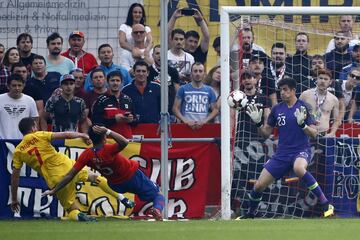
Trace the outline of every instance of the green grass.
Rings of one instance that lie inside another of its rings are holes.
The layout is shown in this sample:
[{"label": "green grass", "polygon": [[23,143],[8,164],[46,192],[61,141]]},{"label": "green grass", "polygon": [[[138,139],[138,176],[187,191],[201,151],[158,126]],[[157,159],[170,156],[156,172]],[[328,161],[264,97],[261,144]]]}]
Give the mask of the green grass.
[{"label": "green grass", "polygon": [[143,221],[119,220],[105,220],[101,219],[97,222],[89,223],[52,220],[0,221],[0,240],[58,240],[109,240],[113,239],[124,240],[137,239],[141,240],[158,239],[164,239],[175,240],[180,239],[209,240],[213,239],[230,240],[235,239],[254,240],[258,239],[265,240],[271,239],[282,240],[301,240],[311,239],[316,240],[328,240],[335,239],[339,240],[352,239],[357,239],[360,225],[360,219],[326,219],[280,220],[264,220],[220,221],[194,220],[188,221],[152,222]]}]

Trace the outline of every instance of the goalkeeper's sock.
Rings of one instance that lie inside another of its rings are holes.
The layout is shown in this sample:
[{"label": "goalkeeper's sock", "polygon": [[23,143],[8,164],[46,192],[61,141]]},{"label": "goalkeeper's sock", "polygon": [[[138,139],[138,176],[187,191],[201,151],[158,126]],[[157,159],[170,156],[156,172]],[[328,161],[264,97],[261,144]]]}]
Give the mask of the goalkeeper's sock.
[{"label": "goalkeeper's sock", "polygon": [[257,192],[254,190],[250,193],[249,197],[250,201],[250,206],[248,212],[249,213],[253,214],[256,211],[259,204],[262,198],[262,192]]},{"label": "goalkeeper's sock", "polygon": [[153,200],[153,207],[159,209],[162,213],[163,207],[164,209],[165,200],[164,196],[160,193],[159,192]]},{"label": "goalkeeper's sock", "polygon": [[123,200],[120,198],[120,194],[122,196],[123,199],[123,195],[118,193],[111,189],[107,183],[107,179],[101,176],[97,176],[95,183],[106,193],[118,199]]},{"label": "goalkeeper's sock", "polygon": [[321,188],[311,173],[307,172],[306,172],[302,178],[302,180],[306,187],[318,198],[321,205],[329,203],[323,192]]}]

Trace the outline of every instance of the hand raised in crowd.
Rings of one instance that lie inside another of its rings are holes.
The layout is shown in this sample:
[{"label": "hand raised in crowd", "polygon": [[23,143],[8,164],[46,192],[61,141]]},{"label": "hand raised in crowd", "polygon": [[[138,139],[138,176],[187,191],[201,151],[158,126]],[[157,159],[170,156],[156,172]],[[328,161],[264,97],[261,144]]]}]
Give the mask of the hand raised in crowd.
[{"label": "hand raised in crowd", "polygon": [[181,17],[185,15],[182,15],[181,10],[182,9],[177,8],[174,12],[173,15],[176,19]]},{"label": "hand raised in crowd", "polygon": [[203,19],[203,17],[201,13],[198,9],[194,8],[192,8],[194,11],[194,16],[193,14],[194,19],[198,22],[201,22]]}]

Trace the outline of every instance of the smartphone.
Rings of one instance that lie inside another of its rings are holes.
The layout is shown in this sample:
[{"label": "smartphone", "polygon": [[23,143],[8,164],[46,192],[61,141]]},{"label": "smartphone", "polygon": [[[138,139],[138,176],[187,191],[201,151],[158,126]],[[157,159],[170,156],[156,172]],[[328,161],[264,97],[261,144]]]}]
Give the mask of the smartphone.
[{"label": "smartphone", "polygon": [[185,8],[181,9],[181,14],[185,16],[193,16],[195,14],[195,10],[190,8]]}]

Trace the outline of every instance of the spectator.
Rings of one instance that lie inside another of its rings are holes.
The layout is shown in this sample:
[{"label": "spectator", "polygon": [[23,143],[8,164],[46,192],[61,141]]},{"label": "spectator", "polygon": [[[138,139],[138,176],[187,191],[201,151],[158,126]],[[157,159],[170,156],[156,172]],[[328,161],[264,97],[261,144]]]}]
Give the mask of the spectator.
[{"label": "spectator", "polygon": [[[292,67],[287,64],[286,63],[285,58],[286,60],[286,47],[283,43],[277,42],[272,45],[271,52],[271,59],[269,63],[269,65],[265,71],[266,71],[266,75],[265,76],[270,80],[268,81],[273,81],[277,95],[277,102],[281,101],[279,88],[278,87],[278,82],[284,78],[285,76],[290,77],[292,76],[291,68]],[[300,90],[296,91],[300,94]]]},{"label": "spectator", "polygon": [[309,43],[309,36],[304,32],[298,32],[295,38],[295,43],[296,51],[294,55],[290,57],[287,57],[286,60],[287,64],[292,68],[291,72],[293,73],[293,78],[297,81],[298,95],[302,92],[307,89],[303,84],[305,83],[309,76],[311,71],[311,56],[308,55]]},{"label": "spectator", "polygon": [[9,91],[8,93],[0,94],[0,139],[22,139],[22,135],[17,126],[21,119],[25,117],[29,117],[38,118],[38,113],[36,107],[35,101],[29,96],[22,93],[25,85],[25,82],[21,76],[17,74],[13,74],[8,79],[7,86]]},{"label": "spectator", "polygon": [[[123,77],[122,87],[123,87],[128,84],[132,81],[131,77],[128,71],[123,67],[119,65],[114,64],[113,62],[114,52],[113,54],[113,49],[110,44],[103,44],[99,46],[98,51],[98,56],[101,62],[98,68],[102,69],[105,73],[106,74],[107,74],[113,71],[120,71]],[[87,92],[93,89],[92,83],[89,73],[85,80],[84,90]]]},{"label": "spectator", "polygon": [[32,65],[33,76],[28,80],[27,84],[32,85],[32,87],[36,88],[41,92],[42,96],[43,104],[45,105],[47,100],[48,100],[56,88],[57,89],[60,85],[60,77],[61,77],[60,73],[56,72],[48,72],[47,70],[45,58],[42,56],[36,55],[33,60]]},{"label": "spectator", "polygon": [[69,59],[65,57],[60,54],[62,49],[63,41],[63,39],[59,34],[55,32],[48,36],[46,40],[47,46],[49,53],[49,55],[45,58],[46,62],[46,68],[47,72],[57,72],[61,75],[68,74],[71,70],[75,68],[75,66],[73,62]]},{"label": "spectator", "polygon": [[216,53],[217,58],[216,65],[220,65],[221,48],[220,43],[220,38],[219,36],[215,38],[212,45],[214,50]]},{"label": "spectator", "polygon": [[264,94],[271,102],[272,106],[276,105],[277,99],[275,88],[275,82],[271,79],[267,78],[265,74],[263,74],[265,68],[264,63],[264,58],[260,58],[259,55],[254,55],[250,58],[249,63],[249,72],[254,75],[255,80],[256,79],[257,83],[256,88],[257,86],[257,92],[260,94]]},{"label": "spectator", "polygon": [[[180,82],[179,75],[176,69],[172,67],[168,66],[168,75],[167,79],[168,91],[168,111],[170,115],[170,118],[171,122],[176,122],[176,118],[172,111],[172,109],[177,90],[178,90],[180,86]],[[156,45],[153,49],[152,57],[154,61],[154,64],[149,67],[149,72],[148,81],[151,82],[155,82],[161,84],[160,76],[161,68],[161,49],[160,45]]]},{"label": "spectator", "polygon": [[180,79],[182,82],[184,84],[190,81],[191,66],[194,64],[194,59],[192,55],[188,53],[183,50],[184,47],[185,33],[182,29],[174,29],[171,33],[171,47],[168,51],[168,65],[174,68],[178,71]]},{"label": "spectator", "polygon": [[360,85],[360,68],[352,68],[349,74],[348,73],[348,78],[342,82],[342,87],[344,98],[345,106],[348,111],[349,109],[348,121],[349,123],[353,123],[354,121],[359,122],[360,119],[359,114],[358,108],[360,101],[360,93],[359,89]]},{"label": "spectator", "polygon": [[134,24],[132,28],[132,35],[134,42],[134,48],[137,48],[140,54],[132,54],[131,52],[127,51],[122,51],[122,52],[120,60],[120,65],[124,67],[129,71],[131,69],[135,62],[142,59],[150,65],[153,64],[153,60],[150,56],[151,45],[146,46],[144,42],[145,38],[145,26],[141,24]]},{"label": "spectator", "polygon": [[[258,83],[255,75],[250,71],[245,71],[241,76],[241,90],[246,94],[248,101],[247,107],[251,104],[255,104],[263,109],[263,117],[265,123],[269,115],[271,106],[270,107],[270,102],[266,96],[258,91]],[[246,142],[240,141],[236,141],[241,149],[245,149],[250,142],[250,140],[256,139],[260,138],[256,125],[246,113],[246,111],[238,111],[237,128],[236,132],[238,135],[235,139],[242,139]]]},{"label": "spectator", "polygon": [[[316,88],[309,89],[305,91],[301,94],[299,99],[305,102],[311,106],[310,112],[313,116],[315,120],[317,131],[319,135],[327,137],[335,137],[336,132],[341,122],[339,118],[339,102],[335,95],[327,91],[329,86],[330,87],[332,79],[331,78],[331,72],[327,70],[319,70],[317,79],[317,83]],[[330,121],[333,120],[330,132],[327,131],[330,129]]]},{"label": "spectator", "polygon": [[216,115],[214,119],[214,123],[220,123],[221,118],[220,117],[220,108],[221,104],[220,100],[221,90],[221,68],[220,66],[216,66],[211,69],[210,69],[208,73],[205,77],[203,82],[212,88],[215,94],[216,99],[216,103],[217,107],[219,110],[218,114]]},{"label": "spectator", "polygon": [[4,56],[5,50],[5,46],[4,45],[0,43],[0,63],[1,65]]},{"label": "spectator", "polygon": [[203,125],[212,121],[219,111],[216,102],[216,97],[214,92],[212,88],[204,84],[203,81],[205,74],[205,69],[203,64],[199,63],[192,64],[191,73],[191,82],[180,87],[177,93],[173,107],[173,111],[176,117],[191,128],[194,129],[200,129]]},{"label": "spectator", "polygon": [[330,70],[334,79],[336,80],[339,79],[339,75],[343,68],[344,67],[350,64],[351,64],[351,56],[349,51],[348,50],[350,38],[349,40],[349,33],[340,31],[341,32],[337,32],[334,38],[335,44],[335,49],[325,54],[324,59],[325,57],[326,68]]},{"label": "spectator", "polygon": [[[200,62],[205,64],[207,57],[210,39],[210,35],[208,27],[206,22],[201,13],[198,9],[192,8],[194,12],[192,16],[196,22],[200,27],[202,34],[202,39],[199,45],[200,37],[199,32],[192,30],[185,32],[185,46],[184,50],[189,53],[194,57],[194,62]],[[169,41],[170,43],[172,38],[170,33],[173,31],[176,21],[181,17],[186,16],[181,13],[181,9],[176,9],[169,21],[168,25]]]},{"label": "spectator", "polygon": [[75,83],[75,79],[73,75],[69,74],[66,74],[61,77],[60,81],[60,85],[62,90],[60,95],[56,95],[51,97],[46,103],[45,108],[40,120],[41,125],[41,129],[45,131],[47,130],[47,123],[51,116],[52,118],[52,132],[64,132],[71,131],[75,132],[78,131],[78,125],[80,125],[80,132],[87,132],[88,127],[87,122],[87,118],[85,110],[86,108],[84,100],[75,96],[74,97]]},{"label": "spectator", "polygon": [[126,95],[121,92],[122,79],[122,75],[117,71],[113,71],[108,74],[107,79],[109,89],[108,93],[100,96],[98,98],[94,104],[92,110],[92,123],[95,125],[99,125],[104,126],[116,132],[129,139],[132,138],[132,132],[130,124],[135,121],[135,113],[132,101],[130,97]]},{"label": "spectator", "polygon": [[145,26],[145,47],[148,47],[152,42],[151,29],[150,27],[146,25],[146,15],[145,10],[142,4],[138,3],[133,3],[130,7],[127,15],[126,22],[120,26],[119,31],[119,43],[121,48],[130,52],[135,56],[140,56],[141,54],[138,48],[134,47],[134,40],[132,34],[132,27],[136,24],[141,24]]},{"label": "spectator", "polygon": [[29,75],[27,67],[21,62],[20,62],[13,65],[11,70],[11,74],[17,74],[21,76],[25,83],[25,86],[23,90],[23,93],[31,97],[35,100],[36,105],[39,116],[40,116],[44,108],[44,104],[42,96],[42,94],[38,88],[28,82],[29,78]]},{"label": "spectator", "polygon": [[138,61],[133,65],[134,78],[133,82],[123,88],[122,92],[127,95],[132,99],[134,105],[137,123],[158,123],[160,119],[161,95],[161,89],[159,84],[154,82],[148,82],[147,79],[149,72],[147,63],[143,61]]},{"label": "spectator", "polygon": [[32,53],[33,44],[33,40],[32,36],[28,33],[23,33],[18,36],[16,41],[17,47],[17,48],[19,51],[20,57],[20,61],[25,65],[28,70],[29,73],[31,73],[31,64],[33,60],[36,55],[35,53]]},{"label": "spectator", "polygon": [[61,53],[61,55],[69,59],[73,62],[74,62],[76,68],[84,69],[83,70],[86,75],[87,74],[93,69],[97,67],[98,65],[96,59],[93,54],[89,53],[82,49],[85,43],[85,36],[83,32],[77,31],[73,31],[69,36],[69,44],[70,48],[65,52]]},{"label": "spectator", "polygon": [[99,96],[104,94],[107,92],[106,81],[106,75],[103,69],[99,68],[97,68],[90,73],[90,77],[92,82],[93,88],[94,89],[90,91],[85,94],[85,98],[84,98],[86,105],[87,113],[87,115],[91,120],[92,116],[92,108],[93,104],[97,99]]},{"label": "spectator", "polygon": [[[360,43],[360,42],[357,35],[352,32],[352,28],[354,23],[354,19],[353,16],[349,15],[341,15],[339,19],[340,30],[348,34],[350,38],[349,47],[352,48],[352,46],[353,46]],[[330,40],[325,53],[328,53],[335,49],[336,44],[335,43],[334,39],[332,39]]]},{"label": "spectator", "polygon": [[358,44],[354,46],[352,51],[351,53],[352,63],[344,67],[343,68],[339,75],[339,79],[341,80],[345,80],[348,78],[348,74],[350,73],[352,68],[356,68],[360,66],[360,44],[359,46]]},{"label": "spectator", "polygon": [[5,53],[3,58],[2,63],[0,67],[0,94],[7,92],[7,82],[11,72],[11,68],[13,64],[18,63],[20,60],[20,56],[19,52],[16,47],[10,47]]},{"label": "spectator", "polygon": [[85,94],[84,85],[85,78],[84,77],[84,73],[83,69],[80,68],[76,68],[70,71],[70,73],[74,76],[75,80],[75,87],[74,96],[76,96],[80,98],[84,99],[86,92]]}]

